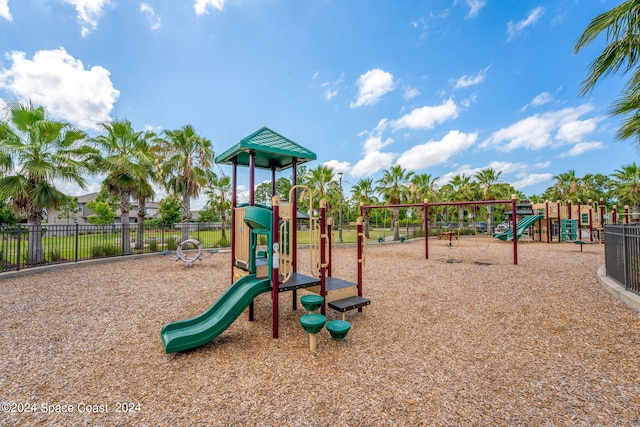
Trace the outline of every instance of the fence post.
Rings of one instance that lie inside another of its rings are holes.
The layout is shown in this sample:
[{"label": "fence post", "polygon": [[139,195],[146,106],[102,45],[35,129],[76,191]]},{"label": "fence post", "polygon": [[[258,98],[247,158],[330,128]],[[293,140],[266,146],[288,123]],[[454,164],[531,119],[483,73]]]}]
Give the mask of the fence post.
[{"label": "fence post", "polygon": [[627,257],[627,246],[625,230],[626,228],[624,222],[621,226],[622,230],[623,259],[624,267],[624,277],[625,289],[628,290],[629,288],[629,276],[628,267],[629,265]]},{"label": "fence post", "polygon": [[17,247],[16,260],[16,271],[20,271],[20,263],[21,243],[21,224],[17,224],[17,242],[16,249]]},{"label": "fence post", "polygon": [[79,258],[79,224],[76,223],[75,226],[75,262],[78,262]]}]

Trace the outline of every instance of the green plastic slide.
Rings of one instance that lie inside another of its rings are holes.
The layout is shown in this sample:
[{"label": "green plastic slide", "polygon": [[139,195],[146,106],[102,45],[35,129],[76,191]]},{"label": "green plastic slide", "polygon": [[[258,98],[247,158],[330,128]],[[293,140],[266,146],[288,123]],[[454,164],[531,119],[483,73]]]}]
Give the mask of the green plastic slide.
[{"label": "green plastic slide", "polygon": [[166,353],[178,352],[198,347],[209,342],[226,330],[253,300],[259,295],[271,290],[271,285],[269,279],[258,279],[252,274],[238,280],[228,289],[221,296],[209,309],[200,315],[189,319],[168,323],[161,329],[161,336]]},{"label": "green plastic slide", "polygon": [[[530,216],[526,216],[516,223],[516,227],[517,239],[519,239],[524,231],[530,226],[534,224],[541,219],[544,219],[544,216],[540,215],[532,215]],[[495,235],[494,237],[504,241],[509,240],[513,240],[513,231],[510,227],[509,229],[505,231]]]}]

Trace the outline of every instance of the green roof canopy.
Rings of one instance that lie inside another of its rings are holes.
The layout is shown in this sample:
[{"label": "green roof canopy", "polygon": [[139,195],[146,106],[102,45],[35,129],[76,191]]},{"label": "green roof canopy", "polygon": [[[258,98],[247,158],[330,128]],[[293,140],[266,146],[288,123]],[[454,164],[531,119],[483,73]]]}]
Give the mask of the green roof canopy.
[{"label": "green roof canopy", "polygon": [[255,168],[270,169],[274,168],[278,171],[292,167],[294,158],[299,164],[317,159],[316,154],[283,136],[266,127],[262,128],[250,135],[244,138],[239,142],[224,152],[216,157],[215,162],[223,164],[235,164],[249,167],[250,163],[250,152],[255,152]]}]

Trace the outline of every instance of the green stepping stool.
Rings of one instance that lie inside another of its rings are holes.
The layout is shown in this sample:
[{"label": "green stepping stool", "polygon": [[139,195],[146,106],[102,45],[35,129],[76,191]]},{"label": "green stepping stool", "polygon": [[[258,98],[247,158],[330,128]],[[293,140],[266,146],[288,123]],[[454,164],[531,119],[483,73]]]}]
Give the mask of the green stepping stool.
[{"label": "green stepping stool", "polygon": [[326,327],[329,331],[331,335],[334,340],[341,340],[345,338],[350,329],[351,325],[349,322],[342,320],[333,320],[326,323]]},{"label": "green stepping stool", "polygon": [[324,326],[326,322],[326,317],[321,314],[313,313],[315,314],[306,314],[300,317],[300,324],[309,335],[310,345],[310,351],[315,352],[317,345],[317,334],[321,331]]},{"label": "green stepping stool", "polygon": [[305,295],[300,298],[300,301],[304,308],[309,312],[313,312],[318,310],[321,306],[324,299],[322,296],[313,294]]}]

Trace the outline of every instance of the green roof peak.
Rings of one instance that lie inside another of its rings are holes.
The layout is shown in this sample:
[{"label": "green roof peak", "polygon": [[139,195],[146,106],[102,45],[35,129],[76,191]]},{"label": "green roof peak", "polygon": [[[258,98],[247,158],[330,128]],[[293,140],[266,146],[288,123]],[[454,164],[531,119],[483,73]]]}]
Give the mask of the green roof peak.
[{"label": "green roof peak", "polygon": [[255,153],[255,168],[282,170],[292,167],[294,158],[300,164],[316,159],[316,154],[291,140],[266,127],[262,128],[241,140],[233,146],[221,154],[216,157],[215,162],[223,164],[235,164],[249,167],[250,157],[250,151]]}]

